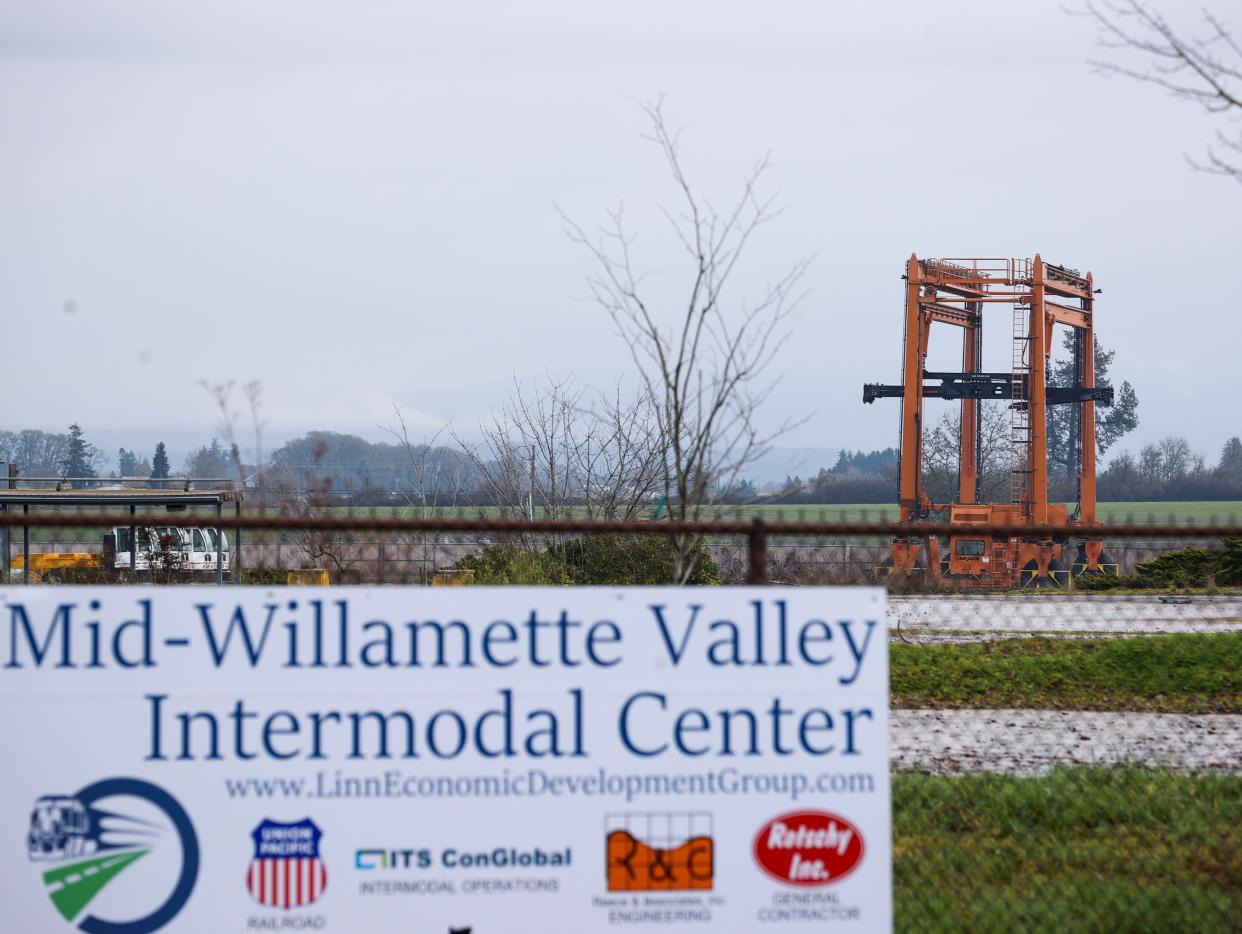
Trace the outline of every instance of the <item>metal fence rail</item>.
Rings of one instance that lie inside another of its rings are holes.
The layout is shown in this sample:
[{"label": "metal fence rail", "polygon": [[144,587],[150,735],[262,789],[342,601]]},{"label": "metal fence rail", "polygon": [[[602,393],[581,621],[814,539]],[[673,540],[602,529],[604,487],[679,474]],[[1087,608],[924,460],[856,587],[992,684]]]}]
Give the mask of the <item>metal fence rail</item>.
[{"label": "metal fence rail", "polygon": [[[366,532],[393,535],[461,533],[540,536],[605,534],[713,537],[732,537],[746,542],[748,584],[769,583],[769,547],[774,537],[807,538],[923,539],[950,532],[946,524],[885,521],[772,521],[758,517],[745,521],[725,519],[621,521],[580,519],[538,519],[442,517],[390,517],[375,515],[329,515],[289,516],[260,514],[201,517],[201,523],[236,532],[235,553],[242,554],[242,534],[246,531],[339,533]],[[997,537],[1080,537],[1086,532],[1108,539],[1161,539],[1179,542],[1242,536],[1242,522],[1202,524],[1144,523],[1093,526],[1038,524],[998,524],[972,527],[972,531]],[[0,529],[23,528],[24,549],[28,552],[30,528],[52,529],[129,527],[153,521],[153,515],[74,513],[0,513]],[[169,524],[169,517],[159,513],[160,525]]]}]

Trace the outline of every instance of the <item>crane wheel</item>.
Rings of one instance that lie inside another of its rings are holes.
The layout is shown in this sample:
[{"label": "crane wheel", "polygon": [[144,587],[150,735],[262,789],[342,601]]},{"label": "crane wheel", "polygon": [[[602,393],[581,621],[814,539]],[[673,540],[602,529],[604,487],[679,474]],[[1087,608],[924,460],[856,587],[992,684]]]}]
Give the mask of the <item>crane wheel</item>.
[{"label": "crane wheel", "polygon": [[1041,582],[1041,586],[1063,590],[1070,589],[1072,582],[1072,575],[1070,566],[1060,561],[1054,560],[1049,564],[1049,577]]},{"label": "crane wheel", "polygon": [[1120,568],[1118,563],[1108,551],[1102,551],[1098,562],[1099,568],[1095,570],[1087,570],[1085,553],[1081,547],[1077,551],[1076,559],[1072,569],[1074,577],[1080,577],[1086,575],[1098,575],[1109,574],[1119,576]]}]

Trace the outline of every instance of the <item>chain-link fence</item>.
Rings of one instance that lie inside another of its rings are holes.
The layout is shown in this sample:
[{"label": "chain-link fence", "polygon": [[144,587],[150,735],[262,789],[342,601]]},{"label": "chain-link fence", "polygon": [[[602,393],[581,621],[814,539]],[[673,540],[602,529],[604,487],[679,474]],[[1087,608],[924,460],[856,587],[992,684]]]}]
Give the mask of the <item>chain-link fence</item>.
[{"label": "chain-link fence", "polygon": [[[901,930],[1225,931],[1242,929],[1242,589],[1242,526],[1222,522],[1117,524],[1089,531],[1104,537],[1107,560],[1064,577],[1014,575],[1006,587],[920,562],[904,572],[890,568],[893,539],[922,543],[949,530],[876,521],[806,522],[752,516],[685,523],[518,520],[443,514],[417,518],[378,513],[299,516],[227,515],[215,508],[192,507],[177,513],[114,514],[37,510],[3,516],[9,584],[181,582],[401,584],[540,583],[659,583],[675,569],[673,537],[693,543],[708,584],[882,584],[888,587],[896,919]],[[219,529],[213,556],[228,555],[226,565],[162,566],[125,555],[128,527],[153,529],[152,554],[184,543],[179,529]],[[1072,550],[1082,528],[996,526],[979,531],[994,541],[1039,540]]]}]

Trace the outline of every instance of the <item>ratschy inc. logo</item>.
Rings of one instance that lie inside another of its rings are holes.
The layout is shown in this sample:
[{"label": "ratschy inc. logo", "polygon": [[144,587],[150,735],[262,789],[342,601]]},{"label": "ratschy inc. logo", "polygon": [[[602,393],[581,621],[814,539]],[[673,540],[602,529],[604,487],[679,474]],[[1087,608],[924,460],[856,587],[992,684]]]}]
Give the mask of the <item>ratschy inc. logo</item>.
[{"label": "ratschy inc. logo", "polygon": [[857,827],[845,818],[824,811],[799,811],[781,815],[767,822],[756,834],[752,846],[754,859],[763,872],[780,882],[794,886],[820,886],[837,882],[858,867],[864,856],[863,838]]},{"label": "ratschy inc. logo", "polygon": [[111,778],[89,785],[70,795],[45,795],[34,802],[26,844],[28,859],[39,868],[51,902],[64,919],[88,934],[148,934],[166,925],[186,904],[195,885],[200,861],[197,835],[183,807],[159,786],[134,778]]},{"label": "ratschy inc. logo", "polygon": [[324,891],[327,880],[326,869],[320,857],[319,846],[322,833],[312,820],[306,819],[286,824],[265,818],[251,833],[254,843],[254,855],[247,872],[247,887],[256,901],[263,905],[288,909],[299,908],[314,903]]},{"label": "ratschy inc. logo", "polygon": [[666,813],[610,814],[605,818],[607,891],[679,891],[712,889],[714,874],[714,843],[711,814],[703,813],[674,812]]}]

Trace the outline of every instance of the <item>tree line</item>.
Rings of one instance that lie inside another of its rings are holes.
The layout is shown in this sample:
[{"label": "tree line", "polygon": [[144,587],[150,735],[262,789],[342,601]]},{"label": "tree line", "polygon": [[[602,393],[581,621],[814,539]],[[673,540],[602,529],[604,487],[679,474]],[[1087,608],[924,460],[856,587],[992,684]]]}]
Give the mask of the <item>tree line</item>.
[{"label": "tree line", "polygon": [[1115,456],[1098,478],[1098,495],[1101,500],[1123,502],[1204,500],[1221,501],[1242,499],[1242,440],[1233,435],[1223,446],[1215,465],[1202,455],[1193,451],[1185,438],[1168,437],[1158,442],[1143,446],[1137,455],[1125,451]]},{"label": "tree line", "polygon": [[[659,495],[648,466],[654,451],[651,437],[644,443],[624,405],[613,405],[598,421],[585,415],[584,395],[561,381],[542,389],[537,407],[529,390],[483,428],[483,442],[469,442],[454,436],[453,444],[415,443],[399,433],[394,442],[372,442],[351,434],[315,430],[281,445],[262,465],[243,465],[214,437],[187,456],[179,471],[172,467],[164,442],[158,442],[149,457],[120,447],[113,470],[104,474],[105,455],[76,423],[63,434],[36,430],[0,431],[0,462],[13,463],[25,477],[165,479],[177,476],[245,480],[261,472],[272,489],[317,493],[321,500],[359,504],[485,505],[505,507],[519,516],[534,508],[542,516],[587,506],[602,516],[630,517],[646,513]],[[1113,456],[1097,478],[1100,501],[1242,501],[1242,439],[1228,438],[1214,461],[1192,449],[1186,438],[1171,437]],[[716,490],[715,500],[730,505],[765,501],[795,504],[891,503],[896,498],[899,451],[892,447],[873,451],[840,450],[836,463],[807,477],[789,476],[773,490],[744,479]],[[924,451],[924,479],[930,497],[941,503],[956,498],[959,420],[950,412],[928,431]],[[1007,426],[1003,406],[985,405],[980,463],[982,502],[1003,500],[1008,485]],[[1075,492],[1065,464],[1052,463],[1052,499],[1072,501]],[[645,445],[637,455],[620,447]]]},{"label": "tree line", "polygon": [[14,431],[0,430],[0,462],[16,466],[21,477],[89,479],[167,479],[174,476],[230,478],[235,475],[229,456],[216,437],[187,456],[182,470],[174,471],[164,441],[158,442],[149,457],[123,447],[118,449],[114,468],[105,473],[108,457],[101,448],[87,440],[83,429],[76,422],[63,433],[26,429]]}]

